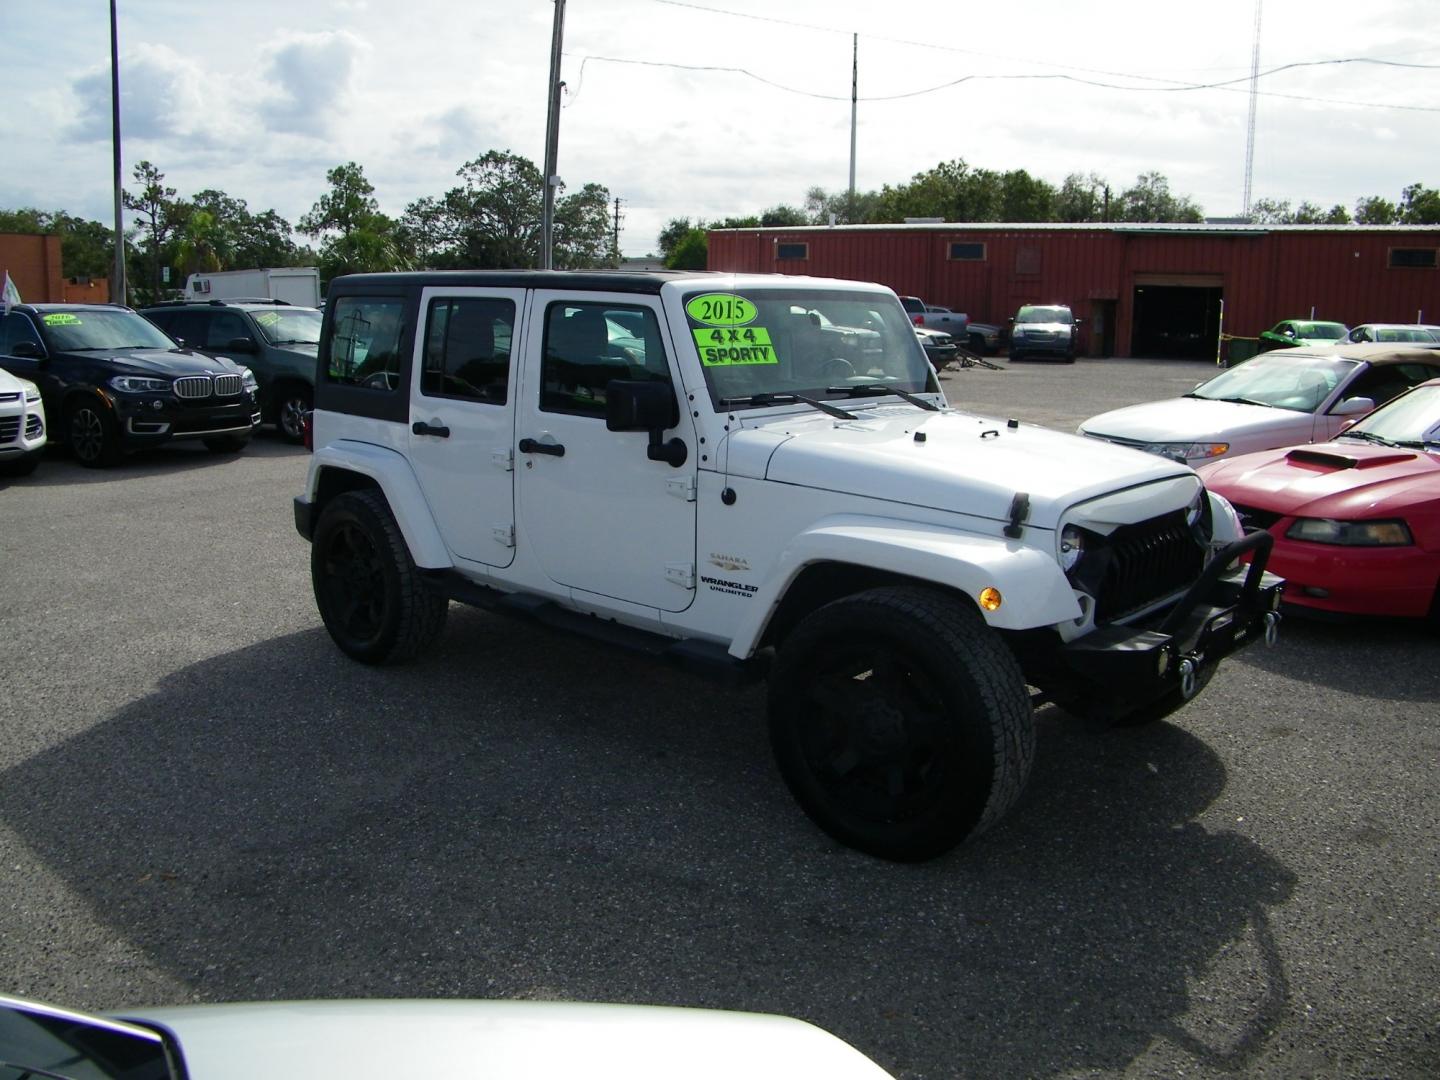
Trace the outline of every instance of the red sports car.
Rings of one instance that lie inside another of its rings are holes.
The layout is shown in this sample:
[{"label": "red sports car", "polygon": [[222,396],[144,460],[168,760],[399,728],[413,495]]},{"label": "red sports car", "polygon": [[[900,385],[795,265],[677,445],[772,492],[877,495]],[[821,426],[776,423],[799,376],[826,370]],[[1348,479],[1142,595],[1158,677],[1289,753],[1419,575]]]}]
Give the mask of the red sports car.
[{"label": "red sports car", "polygon": [[1259,452],[1219,461],[1198,470],[1208,487],[1230,500],[1248,527],[1267,529],[1276,538],[1268,569],[1288,580],[1284,596],[1287,604],[1318,611],[1391,616],[1427,616],[1440,626],[1440,378],[1419,385],[1369,414],[1330,442]]}]

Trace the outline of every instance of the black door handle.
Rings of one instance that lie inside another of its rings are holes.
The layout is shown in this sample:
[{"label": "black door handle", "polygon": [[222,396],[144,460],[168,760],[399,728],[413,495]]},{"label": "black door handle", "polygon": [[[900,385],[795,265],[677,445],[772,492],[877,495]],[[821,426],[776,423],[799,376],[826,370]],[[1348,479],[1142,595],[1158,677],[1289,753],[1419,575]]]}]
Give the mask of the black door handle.
[{"label": "black door handle", "polygon": [[450,434],[450,430],[447,426],[439,425],[431,425],[422,421],[417,421],[412,426],[412,432],[417,435],[428,435],[443,438],[448,438]]},{"label": "black door handle", "polygon": [[565,447],[561,444],[542,443],[529,437],[519,440],[518,449],[523,453],[530,453],[541,454],[558,457],[563,457],[565,453]]}]

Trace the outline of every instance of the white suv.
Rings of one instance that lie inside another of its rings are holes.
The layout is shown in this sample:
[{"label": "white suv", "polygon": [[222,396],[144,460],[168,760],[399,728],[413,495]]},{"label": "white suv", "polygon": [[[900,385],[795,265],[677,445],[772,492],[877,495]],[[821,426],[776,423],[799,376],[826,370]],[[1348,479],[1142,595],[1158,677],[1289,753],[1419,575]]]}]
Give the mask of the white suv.
[{"label": "white suv", "polygon": [[312,578],[320,614],[340,649],[368,664],[420,654],[440,630],[452,599],[533,618],[715,673],[768,675],[771,738],[784,779],[811,818],[842,842],[889,859],[930,858],[994,823],[1018,797],[1034,759],[1033,688],[1066,708],[1138,723],[1170,714],[1203,688],[1222,656],[1276,631],[1280,582],[1264,572],[1269,535],[1244,536],[1229,504],[1207,492],[1191,469],[1148,454],[949,408],[897,296],[878,285],[805,278],[674,273],[450,272],[352,276],[331,283],[316,378],[313,461],[294,516],[311,549]]},{"label": "white suv", "polygon": [[0,476],[21,476],[33,472],[42,457],[47,440],[45,414],[39,387],[0,368]]}]

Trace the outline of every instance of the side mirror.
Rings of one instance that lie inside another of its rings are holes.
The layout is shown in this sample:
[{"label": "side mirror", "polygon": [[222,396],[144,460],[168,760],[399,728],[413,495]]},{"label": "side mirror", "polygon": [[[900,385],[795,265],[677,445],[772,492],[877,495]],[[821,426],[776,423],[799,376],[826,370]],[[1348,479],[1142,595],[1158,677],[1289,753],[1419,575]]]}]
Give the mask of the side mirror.
[{"label": "side mirror", "polygon": [[25,341],[15,342],[10,354],[16,357],[41,360],[46,358],[46,353],[42,346],[32,341]]},{"label": "side mirror", "polygon": [[612,380],[606,387],[606,426],[609,431],[648,431],[650,438],[647,453],[648,460],[665,462],[678,469],[688,457],[687,445],[677,437],[666,442],[662,441],[663,432],[679,423],[679,410],[673,389],[669,382],[620,380]]},{"label": "side mirror", "polygon": [[228,352],[253,353],[257,352],[256,344],[249,337],[238,337],[230,340],[224,347],[224,351]]},{"label": "side mirror", "polygon": [[1354,397],[1343,400],[1331,409],[1331,415],[1338,416],[1352,416],[1357,418],[1374,410],[1376,403],[1370,397]]}]

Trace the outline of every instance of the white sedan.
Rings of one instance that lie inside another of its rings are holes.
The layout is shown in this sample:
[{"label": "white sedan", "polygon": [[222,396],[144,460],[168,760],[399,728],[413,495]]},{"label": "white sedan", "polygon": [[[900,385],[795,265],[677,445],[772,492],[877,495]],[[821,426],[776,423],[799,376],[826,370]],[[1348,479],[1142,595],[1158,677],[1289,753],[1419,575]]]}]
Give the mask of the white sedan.
[{"label": "white sedan", "polygon": [[1295,444],[1328,441],[1349,422],[1416,384],[1440,375],[1440,352],[1417,346],[1366,344],[1337,345],[1265,352],[1208,380],[1183,397],[1125,407],[1091,417],[1080,424],[1079,433],[1196,465],[1228,456]]}]

